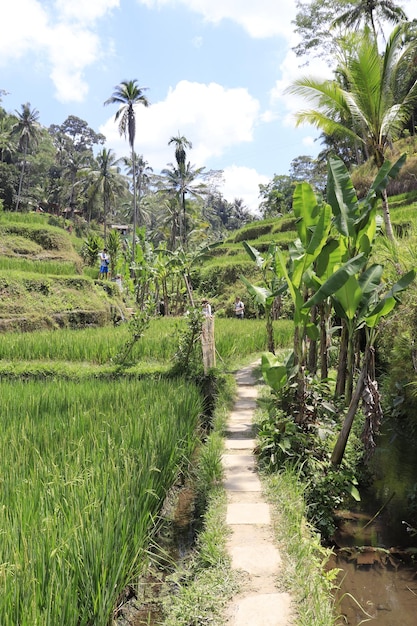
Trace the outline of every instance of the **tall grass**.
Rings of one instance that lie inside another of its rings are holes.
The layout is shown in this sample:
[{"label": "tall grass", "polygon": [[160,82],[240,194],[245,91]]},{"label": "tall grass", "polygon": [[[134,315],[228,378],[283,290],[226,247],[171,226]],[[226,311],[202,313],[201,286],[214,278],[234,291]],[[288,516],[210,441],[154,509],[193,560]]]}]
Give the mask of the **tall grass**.
[{"label": "tall grass", "polygon": [[40,224],[44,225],[48,223],[49,217],[48,215],[40,213],[33,213],[35,212],[28,213],[12,212],[0,211],[0,223],[9,223]]},{"label": "tall grass", "polygon": [[333,596],[336,572],[332,571],[325,572],[325,565],[329,559],[331,551],[321,546],[320,537],[305,521],[305,512],[304,489],[296,473],[290,470],[284,470],[276,474],[264,476],[264,484],[270,502],[274,511],[274,526],[277,539],[282,547],[283,564],[282,571],[282,578],[285,586],[296,600],[297,613],[296,620],[297,626],[334,626],[336,621],[335,606]]},{"label": "tall grass", "polygon": [[[216,348],[218,353],[221,358],[229,360],[233,359],[238,361],[248,356],[254,355],[267,350],[267,344],[266,325],[265,320],[253,319],[238,320],[229,318],[220,318],[215,320],[215,328]],[[278,349],[292,345],[293,339],[293,322],[289,320],[279,320],[274,323],[274,337],[276,344],[276,349]]]},{"label": "tall grass", "polygon": [[[55,360],[78,362],[86,361],[99,364],[108,363],[118,353],[128,336],[127,324],[116,327],[89,328],[77,330],[64,329],[53,331],[38,331],[31,333],[8,333],[1,336],[0,347],[0,359],[10,361]],[[238,320],[227,318],[217,318],[215,322],[215,335],[216,347],[219,359],[236,361],[265,350],[267,346],[265,324],[265,320]],[[184,329],[186,322],[184,318],[166,318],[153,319],[143,338],[135,344],[132,353],[132,358],[139,361],[143,360],[166,363],[172,359],[178,346],[178,331]],[[274,323],[275,342],[278,348],[290,345],[292,340],[293,326],[292,321],[282,320]]]},{"label": "tall grass", "polygon": [[[64,329],[53,331],[39,331],[24,334],[18,333],[9,333],[2,336],[0,344],[0,359],[15,360],[39,360],[44,359],[68,361],[87,361],[101,364],[109,362],[118,352],[128,337],[128,328],[127,324],[116,327],[110,326],[98,328],[89,328],[76,330]],[[169,318],[153,320],[145,336],[134,347],[133,355],[135,359],[150,358],[163,361],[172,357],[176,347],[176,339],[175,332],[178,325],[183,326],[186,321]]]},{"label": "tall grass", "polygon": [[191,384],[156,381],[137,382],[121,381],[111,385],[98,381],[79,384],[59,382],[1,382],[0,403],[0,467],[2,499],[0,509],[0,623],[4,626],[55,626],[59,624],[85,626],[107,626],[117,596],[146,561],[145,548],[155,517],[181,463],[191,455],[201,403],[197,390]]},{"label": "tall grass", "polygon": [[58,276],[63,275],[73,275],[78,273],[76,265],[74,262],[70,262],[46,260],[34,260],[22,258],[8,257],[0,256],[0,270],[13,271],[28,272],[46,275],[54,275]]}]

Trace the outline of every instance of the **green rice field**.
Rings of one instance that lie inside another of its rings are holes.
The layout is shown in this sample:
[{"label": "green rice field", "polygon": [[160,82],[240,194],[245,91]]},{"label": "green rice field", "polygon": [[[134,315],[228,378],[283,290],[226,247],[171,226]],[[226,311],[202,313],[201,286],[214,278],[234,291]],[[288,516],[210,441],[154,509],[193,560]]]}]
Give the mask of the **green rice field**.
[{"label": "green rice field", "polygon": [[107,625],[118,595],[139,571],[146,557],[146,548],[158,512],[166,494],[184,460],[189,458],[195,446],[198,421],[202,408],[199,391],[186,381],[118,381],[114,384],[93,380],[80,383],[69,381],[3,381],[1,385],[0,410],[0,473],[1,491],[0,514],[0,623],[5,626]]},{"label": "green rice field", "polygon": [[[184,379],[167,376],[177,348],[179,332],[186,327],[183,319],[160,318],[153,320],[144,336],[134,347],[131,366],[121,370],[113,361],[128,337],[127,326],[2,334],[0,340],[0,625],[8,626],[108,626],[119,595],[127,585],[138,578],[148,558],[147,551],[162,504],[180,469],[188,464],[198,440],[203,399],[196,385]],[[260,320],[217,319],[215,323],[216,346],[220,364],[230,369],[266,349],[265,322]],[[277,345],[288,345],[292,336],[292,323],[278,322],[275,329]]]}]

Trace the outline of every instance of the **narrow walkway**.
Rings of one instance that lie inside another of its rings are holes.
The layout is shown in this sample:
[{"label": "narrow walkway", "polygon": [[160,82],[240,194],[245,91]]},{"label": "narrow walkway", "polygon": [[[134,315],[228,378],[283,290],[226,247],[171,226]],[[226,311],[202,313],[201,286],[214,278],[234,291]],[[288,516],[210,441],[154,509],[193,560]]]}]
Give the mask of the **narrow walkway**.
[{"label": "narrow walkway", "polygon": [[226,614],[228,626],[291,626],[291,599],[289,594],[277,592],[276,582],[281,564],[280,555],[274,543],[269,506],[263,498],[261,485],[257,472],[253,453],[254,447],[253,418],[257,398],[256,380],[253,373],[254,366],[250,366],[239,371],[236,376],[238,388],[238,395],[228,421],[225,444],[226,451],[222,458],[225,472],[225,487],[227,494],[227,522],[231,531],[228,543],[228,549],[232,562],[232,568],[241,571],[244,579],[242,591],[232,599]]}]

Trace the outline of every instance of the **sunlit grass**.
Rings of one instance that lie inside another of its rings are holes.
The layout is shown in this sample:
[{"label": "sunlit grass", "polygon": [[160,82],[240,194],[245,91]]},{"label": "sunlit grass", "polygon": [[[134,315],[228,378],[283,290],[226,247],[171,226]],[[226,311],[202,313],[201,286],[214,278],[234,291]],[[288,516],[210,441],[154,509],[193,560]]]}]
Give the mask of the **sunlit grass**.
[{"label": "sunlit grass", "polygon": [[281,582],[296,601],[296,612],[295,623],[299,626],[334,626],[336,620],[333,593],[336,572],[325,571],[325,566],[331,552],[320,544],[320,536],[306,523],[305,506],[303,494],[303,486],[298,479],[296,474],[290,470],[285,470],[263,478],[264,486],[273,509],[274,526],[277,540],[281,546],[281,555],[283,559]]},{"label": "sunlit grass", "polygon": [[[0,360],[19,362],[41,360],[67,362],[87,362],[99,364],[110,364],[120,350],[128,336],[127,323],[116,327],[89,328],[77,330],[64,329],[53,331],[37,331],[30,333],[9,333],[2,335],[0,343]],[[215,340],[219,363],[243,360],[248,356],[265,351],[267,346],[265,320],[238,320],[227,318],[217,318],[215,322]],[[178,333],[185,328],[186,318],[166,318],[153,319],[143,338],[135,344],[132,353],[132,361],[161,363],[165,366],[171,362],[178,347]],[[292,340],[293,324],[288,320],[281,320],[273,323],[277,348],[290,345]]]},{"label": "sunlit grass", "polygon": [[62,262],[47,260],[42,261],[29,259],[0,256],[0,270],[15,271],[35,273],[45,275],[66,276],[78,274],[75,262]]},{"label": "sunlit grass", "polygon": [[5,382],[1,381],[0,413],[0,469],[2,493],[0,512],[0,623],[5,626],[54,626],[64,624],[107,626],[117,595],[141,568],[141,555],[145,549],[157,513],[181,463],[191,455],[195,445],[196,426],[201,409],[201,398],[195,387],[183,381],[117,381],[116,385],[100,381],[75,382]]}]

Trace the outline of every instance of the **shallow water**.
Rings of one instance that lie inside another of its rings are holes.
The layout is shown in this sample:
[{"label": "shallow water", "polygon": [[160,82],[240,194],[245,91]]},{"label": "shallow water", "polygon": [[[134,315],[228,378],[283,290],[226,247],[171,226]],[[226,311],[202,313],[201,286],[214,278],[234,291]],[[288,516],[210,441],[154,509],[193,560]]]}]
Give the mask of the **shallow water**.
[{"label": "shallow water", "polygon": [[361,493],[362,500],[354,510],[340,512],[339,528],[335,535],[335,544],[343,550],[336,550],[330,565],[341,569],[339,576],[340,590],[337,594],[338,612],[341,617],[339,623],[354,626],[365,623],[381,626],[417,626],[417,528],[416,509],[413,505],[417,482],[417,445],[409,430],[398,428],[387,421],[378,439],[377,448],[370,465],[376,478],[371,486]]}]

